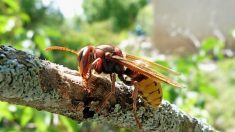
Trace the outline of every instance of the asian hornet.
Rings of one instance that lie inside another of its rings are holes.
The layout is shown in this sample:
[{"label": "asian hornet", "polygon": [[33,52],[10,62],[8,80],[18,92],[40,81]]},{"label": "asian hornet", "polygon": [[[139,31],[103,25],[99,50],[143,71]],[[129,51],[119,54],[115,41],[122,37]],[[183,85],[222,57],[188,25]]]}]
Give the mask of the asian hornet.
[{"label": "asian hornet", "polygon": [[[171,79],[157,71],[153,69],[156,68],[160,69],[177,75],[178,73],[170,69],[158,64],[142,58],[126,54],[122,52],[119,48],[109,45],[101,45],[97,46],[87,46],[83,48],[79,51],[72,50],[66,47],[54,46],[49,47],[45,50],[63,50],[71,52],[76,54],[78,62],[79,67],[79,71],[83,79],[86,88],[89,78],[92,76],[91,71],[94,70],[98,73],[103,73],[110,74],[112,85],[110,93],[106,96],[99,110],[103,108],[106,103],[115,92],[116,90],[115,86],[116,76],[117,75],[119,79],[128,85],[134,85],[134,90],[132,94],[133,104],[133,111],[136,122],[138,127],[141,128],[141,124],[136,115],[136,102],[138,94],[142,96],[145,101],[152,107],[157,107],[161,104],[163,93],[162,94],[161,81],[171,85],[175,87],[181,87],[181,85],[175,82]],[[89,88],[86,89],[89,91]]]}]

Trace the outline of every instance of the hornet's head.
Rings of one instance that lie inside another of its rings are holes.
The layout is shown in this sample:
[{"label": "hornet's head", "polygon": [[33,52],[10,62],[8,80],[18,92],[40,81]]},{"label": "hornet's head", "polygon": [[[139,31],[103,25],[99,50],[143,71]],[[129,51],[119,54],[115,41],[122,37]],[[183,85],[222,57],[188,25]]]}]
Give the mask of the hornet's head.
[{"label": "hornet's head", "polygon": [[85,47],[80,50],[77,58],[79,67],[80,75],[81,73],[82,77],[85,77],[88,72],[89,69],[91,65],[95,58],[95,53],[94,55],[95,48],[92,46],[87,46]]},{"label": "hornet's head", "polygon": [[87,74],[90,67],[90,66],[94,60],[95,55],[94,53],[94,49],[96,49],[92,46],[87,46],[81,49],[79,52],[65,47],[57,46],[52,46],[45,49],[48,50],[62,50],[71,52],[77,55],[78,56],[77,59],[78,59],[79,71],[83,78],[84,77],[87,75]]}]

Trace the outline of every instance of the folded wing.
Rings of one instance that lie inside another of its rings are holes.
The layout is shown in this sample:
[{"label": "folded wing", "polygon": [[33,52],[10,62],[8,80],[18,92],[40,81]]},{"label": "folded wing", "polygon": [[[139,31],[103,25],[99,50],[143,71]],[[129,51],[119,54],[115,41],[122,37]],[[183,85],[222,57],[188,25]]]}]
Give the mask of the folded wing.
[{"label": "folded wing", "polygon": [[[181,84],[178,83],[174,81],[170,78],[152,69],[151,68],[144,65],[139,64],[133,61],[133,60],[137,60],[135,59],[131,59],[129,60],[125,58],[123,58],[119,56],[112,56],[112,58],[121,64],[131,69],[132,70],[144,75],[155,80],[160,80],[158,81],[164,82],[178,88],[182,87]],[[141,59],[137,59],[141,61],[143,60]]]}]

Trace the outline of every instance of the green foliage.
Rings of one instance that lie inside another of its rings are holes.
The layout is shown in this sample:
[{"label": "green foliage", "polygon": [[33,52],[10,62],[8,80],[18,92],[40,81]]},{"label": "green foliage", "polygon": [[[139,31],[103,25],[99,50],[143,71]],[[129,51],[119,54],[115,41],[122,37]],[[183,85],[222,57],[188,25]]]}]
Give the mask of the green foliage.
[{"label": "green foliage", "polygon": [[[62,19],[62,15],[57,11],[52,8],[44,6],[41,1],[35,0],[22,0],[14,1],[8,0],[7,0],[0,1],[0,37],[1,35],[0,43],[2,44],[7,43],[14,44],[14,46],[20,49],[27,49],[30,51],[38,51],[37,48],[41,52],[48,46],[50,42],[50,38],[55,37],[58,33],[53,32],[55,33],[49,32],[47,35],[48,27],[52,30],[56,31],[57,27],[63,22]],[[37,54],[40,55],[39,51]]]},{"label": "green foliage", "polygon": [[134,23],[139,10],[147,4],[147,1],[145,0],[130,0],[126,1],[120,0],[98,0],[100,1],[94,0],[85,0],[83,5],[87,19],[90,22],[94,22],[103,20],[110,19],[114,22],[112,23],[116,26],[113,27],[116,31],[121,29],[130,27]]},{"label": "green foliage", "polygon": [[[0,118],[0,131],[6,131],[10,130],[21,131],[25,130],[30,131],[36,131],[34,130],[41,131],[57,131],[61,129],[61,130],[70,132],[77,131],[79,127],[76,122],[70,119],[66,118],[62,116],[58,117],[50,113],[46,112],[40,112],[28,107],[19,106],[11,105],[2,102],[1,104],[0,102],[0,111],[1,109]],[[58,118],[58,123],[53,120],[57,120]]]},{"label": "green foliage", "polygon": [[137,27],[141,28],[141,31],[142,29],[144,33],[148,35],[151,35],[153,29],[152,29],[154,22],[153,6],[153,5],[150,4],[146,6],[141,9],[138,14],[136,20],[136,27],[139,28]]},{"label": "green foliage", "polygon": [[[95,23],[91,24],[87,24],[87,23],[82,24],[82,29],[80,29],[84,32],[80,32],[79,36],[80,35],[83,36],[90,37],[90,41],[89,43],[94,45],[105,44],[110,43],[108,44],[117,45],[122,40],[127,37],[127,32],[125,31],[123,31],[117,34],[112,32],[112,23],[109,21],[104,21]],[[93,32],[95,31],[100,31],[98,32]],[[111,40],[113,41],[110,41]]]},{"label": "green foliage", "polygon": [[231,32],[231,36],[235,39],[235,30],[234,28]]},{"label": "green foliage", "polygon": [[199,49],[198,53],[190,55],[186,57],[174,57],[168,60],[162,61],[156,61],[161,64],[169,67],[173,67],[177,71],[181,73],[178,82],[183,79],[183,83],[187,86],[181,90],[173,88],[164,84],[164,98],[172,102],[177,104],[180,108],[189,113],[193,116],[200,118],[204,120],[206,119],[218,129],[225,130],[229,127],[234,128],[232,124],[234,117],[233,113],[235,109],[231,107],[234,102],[234,98],[232,94],[234,89],[234,76],[235,70],[233,67],[234,63],[234,59],[226,59],[223,54],[223,52],[225,45],[221,40],[214,38],[210,37],[202,41],[201,46]]},{"label": "green foliage", "polygon": [[[207,72],[202,70],[200,65],[204,63],[209,61],[209,62],[215,58],[223,58],[223,53],[224,43],[217,39],[213,38],[208,38],[203,41],[200,49],[198,54],[194,54],[190,56],[186,57],[178,58],[174,60],[170,60],[172,61],[176,61],[173,63],[175,63],[176,71],[180,72],[184,76],[183,78],[187,85],[186,87],[193,91],[197,93],[200,93],[214,97],[218,97],[218,91],[216,87],[216,86],[211,83],[210,84],[210,80],[211,79],[206,76]],[[168,98],[172,101],[176,100],[178,96],[174,96],[178,91],[176,89],[175,93],[171,91],[167,91],[173,94],[174,99],[175,100],[172,100],[172,96],[171,94]],[[196,101],[194,105],[198,104],[202,103]],[[214,52],[209,52],[211,51],[217,51],[215,55]],[[204,105],[199,105],[203,107],[200,108],[204,108]],[[187,100],[187,95],[186,98],[183,100]],[[200,101],[202,100],[197,100]]]},{"label": "green foliage", "polygon": [[[210,37],[212,38],[208,38],[202,42],[202,45],[200,50],[202,55],[203,54],[204,55],[203,58],[206,58],[206,56],[211,57],[214,57],[214,59],[223,59],[223,50],[225,45],[223,41],[215,38]],[[212,54],[207,54],[210,53]],[[209,58],[211,59],[213,58]]]},{"label": "green foliage", "polygon": [[24,27],[28,29],[36,29],[39,27],[44,27],[44,25],[49,26],[58,27],[63,22],[63,18],[62,14],[55,9],[49,6],[48,7],[44,5],[43,5],[42,1],[36,0],[20,0],[20,5],[22,9],[22,11],[26,13],[30,19],[30,21],[26,23],[24,23]]}]

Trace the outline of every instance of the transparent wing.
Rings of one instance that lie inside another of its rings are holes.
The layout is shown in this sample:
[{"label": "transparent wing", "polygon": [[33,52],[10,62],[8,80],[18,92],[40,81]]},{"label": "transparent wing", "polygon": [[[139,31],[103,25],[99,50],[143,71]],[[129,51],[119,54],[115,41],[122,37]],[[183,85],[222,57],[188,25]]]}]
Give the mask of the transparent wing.
[{"label": "transparent wing", "polygon": [[145,65],[140,64],[133,62],[135,61],[130,60],[117,56],[115,56],[111,57],[121,64],[133,70],[134,71],[135,71],[146,76],[155,80],[158,80],[179,88],[180,87],[182,87],[181,84],[178,83],[174,81],[170,78],[150,68],[145,66]]},{"label": "transparent wing", "polygon": [[175,75],[181,75],[175,71],[171,69],[161,65],[148,60],[143,58],[127,54],[126,55],[126,59],[129,60],[133,61],[136,60],[140,60],[147,64],[148,66],[154,69],[160,69],[166,71]]}]

